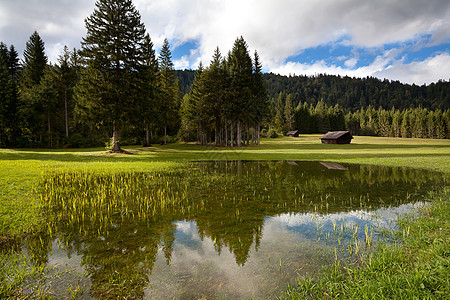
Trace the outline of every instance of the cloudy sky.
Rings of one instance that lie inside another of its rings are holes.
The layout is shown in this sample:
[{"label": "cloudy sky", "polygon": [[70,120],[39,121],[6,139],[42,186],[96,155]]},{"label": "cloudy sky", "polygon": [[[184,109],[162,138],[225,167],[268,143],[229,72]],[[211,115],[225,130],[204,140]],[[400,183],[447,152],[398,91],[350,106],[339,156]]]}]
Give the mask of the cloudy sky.
[{"label": "cloudy sky", "polygon": [[[287,75],[312,75],[320,73],[346,75],[358,77],[372,76],[419,84],[435,82],[440,79],[450,80],[450,0],[244,0],[133,0],[157,49],[161,47],[164,37],[171,43],[174,65],[180,69],[188,68],[195,69],[200,61],[208,65],[215,47],[219,47],[222,53],[227,53],[237,37],[242,35],[252,51],[258,50],[265,71]],[[45,42],[47,55],[52,62],[60,54],[64,45],[79,48],[81,39],[86,33],[83,20],[93,12],[95,0],[0,0],[0,41],[15,46],[21,55],[26,42],[33,31],[37,30]]]}]

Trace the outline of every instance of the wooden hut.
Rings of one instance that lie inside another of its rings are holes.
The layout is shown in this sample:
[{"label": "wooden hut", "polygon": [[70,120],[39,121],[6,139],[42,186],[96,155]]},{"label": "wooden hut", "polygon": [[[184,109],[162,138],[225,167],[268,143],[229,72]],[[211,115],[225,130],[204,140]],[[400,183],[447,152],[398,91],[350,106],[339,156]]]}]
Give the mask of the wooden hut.
[{"label": "wooden hut", "polygon": [[295,131],[288,131],[286,134],[286,136],[293,137],[298,137],[299,135],[298,130],[293,130]]},{"label": "wooden hut", "polygon": [[321,137],[321,139],[322,143],[331,144],[350,144],[351,140],[353,137],[350,133],[349,131],[330,131]]}]

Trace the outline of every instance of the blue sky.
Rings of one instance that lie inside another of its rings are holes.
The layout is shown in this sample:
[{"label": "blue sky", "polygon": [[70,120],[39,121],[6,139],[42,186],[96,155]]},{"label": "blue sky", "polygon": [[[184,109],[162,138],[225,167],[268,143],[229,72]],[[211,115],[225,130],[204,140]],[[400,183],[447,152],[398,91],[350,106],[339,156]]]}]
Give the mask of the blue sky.
[{"label": "blue sky", "polygon": [[[205,66],[210,62],[214,50],[217,46],[224,55],[229,51],[237,37],[242,35],[248,43],[251,52],[258,50],[265,71],[287,75],[311,75],[322,73],[361,77],[372,76],[409,83],[421,84],[450,79],[450,1],[442,0],[255,0],[133,0],[134,4],[139,11],[157,49],[161,47],[164,38],[168,38],[172,48],[173,60],[178,69],[195,69],[201,60]],[[84,20],[94,9],[95,0],[0,0],[0,41],[15,46],[21,54],[26,42],[33,31],[37,29],[46,44],[46,51],[51,61],[55,61],[65,45],[79,48],[81,39],[85,35]]]}]

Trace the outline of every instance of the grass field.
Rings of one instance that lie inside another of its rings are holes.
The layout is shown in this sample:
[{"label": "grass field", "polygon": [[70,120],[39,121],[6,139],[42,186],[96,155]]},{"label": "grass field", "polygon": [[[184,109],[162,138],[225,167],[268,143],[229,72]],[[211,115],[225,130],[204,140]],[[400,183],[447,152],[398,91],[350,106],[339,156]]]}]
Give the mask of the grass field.
[{"label": "grass field", "polygon": [[[443,172],[450,176],[450,140],[410,139],[367,137],[356,136],[350,145],[334,145],[320,144],[319,135],[304,135],[297,138],[262,139],[260,146],[253,146],[237,148],[229,148],[178,143],[144,148],[136,146],[122,147],[130,154],[107,154],[104,149],[59,149],[55,150],[33,149],[0,149],[0,244],[25,232],[33,231],[40,223],[39,208],[40,202],[33,195],[38,180],[46,171],[68,171],[81,170],[113,172],[137,170],[142,171],[149,171],[173,168],[185,161],[212,160],[302,160],[385,165],[432,169]],[[427,225],[432,233],[432,237],[414,236],[414,231],[409,238],[413,241],[404,244],[408,247],[414,246],[416,250],[428,249],[426,245],[440,245],[438,253],[429,251],[419,255],[419,259],[424,259],[426,263],[437,263],[440,271],[434,276],[441,277],[443,273],[448,275],[449,251],[442,253],[442,245],[449,246],[448,206],[449,193],[448,188],[444,194],[435,196],[442,203],[436,213],[442,225]],[[308,279],[288,292],[284,297],[290,298],[342,296],[346,298],[370,297],[370,294],[347,292],[342,286],[338,289],[338,285],[349,281],[348,273],[336,273],[332,270],[327,274],[338,279],[334,291],[324,282]],[[360,273],[351,276],[362,276],[358,282],[369,280],[377,281],[376,272],[372,270],[371,277]],[[414,265],[407,265],[404,273],[417,271],[417,276],[425,276]],[[386,260],[386,266],[395,261],[396,257],[390,254],[380,257]],[[426,246],[413,242],[418,238],[423,239]],[[413,248],[400,247],[397,251],[412,251]],[[449,295],[445,294],[431,295],[431,298]],[[407,254],[403,254],[403,259],[411,260]],[[323,278],[331,282],[326,274]],[[385,270],[380,271],[395,276]],[[422,245],[420,249],[413,245]],[[371,270],[369,265],[365,270]]]},{"label": "grass field", "polygon": [[262,139],[260,146],[252,146],[239,148],[206,146],[179,143],[145,148],[135,146],[123,147],[131,154],[107,154],[104,149],[59,149],[55,150],[41,149],[0,149],[0,236],[14,235],[27,230],[40,220],[35,212],[38,204],[32,196],[32,191],[38,179],[44,172],[58,170],[63,172],[69,170],[99,170],[112,172],[134,170],[156,170],[173,167],[184,161],[207,160],[296,160],[327,161],[412,167],[433,169],[450,174],[450,140],[411,139],[367,137],[358,136],[348,145],[336,145],[320,144],[319,135],[304,135],[297,138]]}]

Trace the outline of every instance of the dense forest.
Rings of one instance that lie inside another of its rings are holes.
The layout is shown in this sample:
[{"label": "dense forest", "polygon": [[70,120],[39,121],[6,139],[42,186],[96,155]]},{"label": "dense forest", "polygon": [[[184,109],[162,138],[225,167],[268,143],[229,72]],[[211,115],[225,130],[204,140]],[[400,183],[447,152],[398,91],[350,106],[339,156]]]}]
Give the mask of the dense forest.
[{"label": "dense forest", "polygon": [[259,143],[260,133],[273,137],[291,129],[297,129],[304,133],[323,133],[330,130],[346,129],[356,134],[403,137],[438,138],[450,138],[450,83],[445,81],[420,86],[373,78],[352,78],[329,75],[305,76],[284,76],[272,74],[262,74],[262,66],[257,52],[250,56],[247,43],[242,37],[237,38],[231,50],[224,56],[217,47],[208,66],[201,65],[195,70],[174,71],[169,42],[165,40],[158,56],[154,50],[152,41],[131,0],[99,0],[91,16],[85,19],[87,34],[82,39],[82,48],[70,50],[65,46],[56,63],[49,63],[45,50],[45,43],[36,31],[28,39],[22,61],[14,46],[0,42],[0,147],[82,147],[107,145],[112,151],[120,151],[120,144],[135,144],[168,143],[176,140],[228,146],[239,146]]},{"label": "dense forest", "polygon": [[[381,107],[385,109],[397,108],[401,110],[420,107],[433,110],[438,109],[445,110],[450,108],[450,83],[442,80],[436,83],[421,86],[405,84],[398,81],[381,80],[374,77],[360,78],[342,77],[338,75],[330,75],[320,74],[316,76],[284,76],[271,73],[264,73],[263,77],[269,97],[274,103],[280,92],[287,94],[292,94],[294,100],[293,104],[295,108],[301,102],[316,105],[321,99],[329,106],[339,105],[346,110],[356,111],[362,108],[366,108],[370,105],[376,108]],[[192,84],[195,72],[191,70],[178,70],[177,74],[179,81],[181,90],[184,94],[188,93]]]}]

